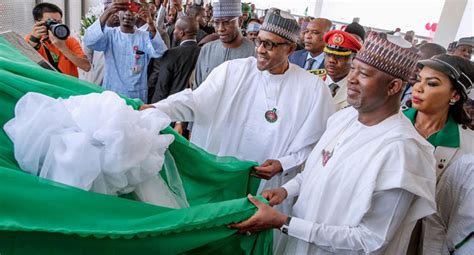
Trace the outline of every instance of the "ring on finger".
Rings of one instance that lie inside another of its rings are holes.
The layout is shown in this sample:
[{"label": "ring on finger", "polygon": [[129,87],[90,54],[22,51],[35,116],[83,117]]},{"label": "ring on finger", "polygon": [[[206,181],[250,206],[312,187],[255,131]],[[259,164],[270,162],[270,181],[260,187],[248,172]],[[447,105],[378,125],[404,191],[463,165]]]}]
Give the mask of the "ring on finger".
[{"label": "ring on finger", "polygon": [[253,234],[249,231],[247,231],[246,234],[247,236],[251,236]]}]

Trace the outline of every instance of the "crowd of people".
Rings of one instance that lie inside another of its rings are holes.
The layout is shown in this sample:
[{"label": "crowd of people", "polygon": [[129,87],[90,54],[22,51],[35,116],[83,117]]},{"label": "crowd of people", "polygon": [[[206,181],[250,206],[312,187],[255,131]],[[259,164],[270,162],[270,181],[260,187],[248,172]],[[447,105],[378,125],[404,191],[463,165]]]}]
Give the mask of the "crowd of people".
[{"label": "crowd of people", "polygon": [[58,39],[44,25],[47,19],[62,23],[62,10],[49,2],[38,4],[33,11],[35,25],[25,40],[59,71],[65,74],[78,77],[78,68],[91,74],[88,79],[106,89],[128,97],[141,99],[145,103],[140,109],[156,108],[169,116],[176,131],[188,138],[194,144],[213,154],[258,162],[252,175],[262,179],[258,194],[268,200],[268,205],[250,195],[249,199],[258,209],[255,215],[243,222],[229,225],[240,233],[249,235],[267,229],[274,228],[274,253],[279,254],[474,254],[474,102],[473,97],[474,65],[471,61],[474,37],[461,38],[447,48],[432,42],[417,42],[412,31],[403,36],[397,31],[386,33],[372,31],[355,22],[336,30],[330,19],[306,17],[297,20],[291,14],[275,8],[267,9],[263,17],[258,17],[254,5],[236,0],[217,0],[211,4],[183,6],[179,0],[140,1],[137,9],[130,8],[130,1],[104,0],[105,10],[98,20],[87,29],[81,44],[74,38]]}]

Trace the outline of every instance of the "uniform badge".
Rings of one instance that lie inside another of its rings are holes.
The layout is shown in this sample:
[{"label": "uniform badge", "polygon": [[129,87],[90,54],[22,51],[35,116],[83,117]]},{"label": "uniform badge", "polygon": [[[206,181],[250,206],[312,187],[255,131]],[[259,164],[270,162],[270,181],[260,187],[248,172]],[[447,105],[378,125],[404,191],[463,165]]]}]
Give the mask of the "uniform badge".
[{"label": "uniform badge", "polygon": [[335,34],[334,34],[332,39],[334,44],[337,45],[341,45],[344,41],[344,36],[341,34],[337,33]]}]

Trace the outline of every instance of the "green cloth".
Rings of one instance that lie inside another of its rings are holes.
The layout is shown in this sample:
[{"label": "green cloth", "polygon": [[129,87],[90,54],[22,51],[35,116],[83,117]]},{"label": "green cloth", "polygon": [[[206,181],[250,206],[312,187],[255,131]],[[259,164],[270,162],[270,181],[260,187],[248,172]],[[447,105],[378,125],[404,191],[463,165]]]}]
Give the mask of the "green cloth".
[{"label": "green cloth", "polygon": [[[89,192],[30,175],[22,171],[15,160],[13,152],[13,145],[3,130],[4,124],[14,116],[14,108],[17,101],[27,92],[38,92],[55,98],[103,91],[102,88],[69,76],[43,69],[21,54],[0,36],[0,141],[0,255],[17,254],[183,254],[271,254],[272,240],[272,231],[267,231],[251,236],[238,235],[235,230],[227,229],[227,224],[244,220],[254,214],[256,209],[246,198],[247,193],[256,193],[260,180],[249,176],[251,169],[257,163],[240,161],[231,157],[217,157],[191,145],[182,137],[169,128],[162,132],[174,134],[176,138],[169,149],[172,156],[166,158],[165,164],[175,163],[183,183],[186,194],[191,207],[177,210],[159,207],[123,198]],[[126,99],[127,103],[136,109],[141,105],[141,101]]]},{"label": "green cloth", "polygon": [[[445,125],[442,129],[435,133],[429,136],[427,139],[432,145],[436,147],[440,146],[447,147],[456,148],[460,147],[460,137],[458,125],[454,120],[452,116],[448,115],[447,121]],[[413,125],[415,125],[417,110],[413,108],[410,108],[402,112],[410,119]]]}]

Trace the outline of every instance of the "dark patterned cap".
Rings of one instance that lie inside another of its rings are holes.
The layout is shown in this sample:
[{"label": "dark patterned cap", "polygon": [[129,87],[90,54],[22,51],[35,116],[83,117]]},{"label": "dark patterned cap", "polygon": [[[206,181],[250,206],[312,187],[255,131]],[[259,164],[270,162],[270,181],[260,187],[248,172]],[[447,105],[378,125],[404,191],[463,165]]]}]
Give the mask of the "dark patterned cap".
[{"label": "dark patterned cap", "polygon": [[213,7],[213,18],[232,17],[238,17],[242,16],[241,5],[241,1],[239,0],[217,0],[212,3]]},{"label": "dark patterned cap", "polygon": [[275,8],[270,8],[267,12],[262,25],[260,29],[261,30],[273,33],[286,39],[292,42],[296,42],[298,38],[298,35],[300,28],[295,18],[289,13]]},{"label": "dark patterned cap", "polygon": [[399,36],[389,35],[370,31],[361,50],[356,54],[356,59],[376,68],[395,77],[402,79],[403,81],[407,81],[410,75],[414,69],[419,58],[416,49],[410,43]]}]

